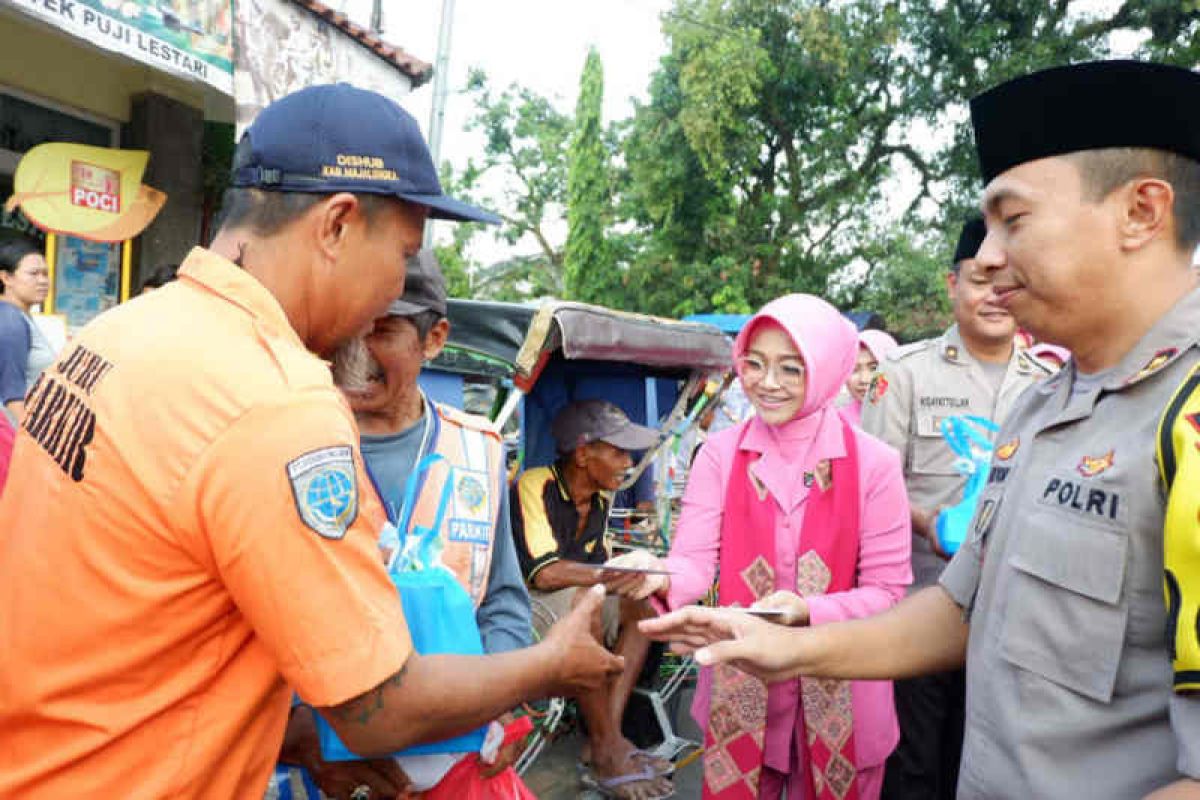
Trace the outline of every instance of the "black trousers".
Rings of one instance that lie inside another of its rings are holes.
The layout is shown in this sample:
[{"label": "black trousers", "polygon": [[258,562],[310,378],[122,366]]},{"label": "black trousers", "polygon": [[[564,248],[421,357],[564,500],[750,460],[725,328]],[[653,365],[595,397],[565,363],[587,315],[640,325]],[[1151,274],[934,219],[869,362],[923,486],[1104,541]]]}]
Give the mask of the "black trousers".
[{"label": "black trousers", "polygon": [[898,681],[895,685],[895,700],[900,730],[900,742],[887,762],[881,800],[954,800],[962,748],[965,706],[965,673],[962,669],[949,672]]}]

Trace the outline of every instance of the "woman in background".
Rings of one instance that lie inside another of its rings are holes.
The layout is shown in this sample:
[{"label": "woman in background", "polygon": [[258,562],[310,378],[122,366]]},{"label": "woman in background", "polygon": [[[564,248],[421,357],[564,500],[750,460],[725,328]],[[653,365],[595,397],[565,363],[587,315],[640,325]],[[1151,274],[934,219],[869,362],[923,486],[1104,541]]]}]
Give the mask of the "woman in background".
[{"label": "woman in background", "polygon": [[38,376],[57,357],[54,349],[31,317],[31,308],[44,302],[49,290],[48,269],[40,247],[27,239],[12,239],[0,243],[0,348],[0,402],[15,425],[19,425],[24,416],[24,397]]},{"label": "woman in background", "polygon": [[861,410],[864,399],[879,365],[899,345],[892,337],[883,331],[875,330],[864,330],[859,333],[857,357],[854,368],[845,384],[850,397],[850,402],[839,409],[843,417],[852,424],[859,425],[861,420]]}]

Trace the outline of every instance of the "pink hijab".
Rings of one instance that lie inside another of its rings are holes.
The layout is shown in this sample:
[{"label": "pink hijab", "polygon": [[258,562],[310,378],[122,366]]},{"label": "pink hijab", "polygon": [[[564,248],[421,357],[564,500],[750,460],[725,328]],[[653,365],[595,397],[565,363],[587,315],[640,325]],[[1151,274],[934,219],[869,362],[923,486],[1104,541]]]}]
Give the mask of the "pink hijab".
[{"label": "pink hijab", "polygon": [[877,362],[881,362],[894,350],[899,346],[895,339],[884,331],[870,329],[859,332],[859,344],[868,349]]},{"label": "pink hijab", "polygon": [[[899,346],[893,337],[882,331],[872,329],[860,332],[858,338],[860,346],[866,348],[878,363],[882,363],[888,354]],[[842,406],[839,410],[843,418],[848,422],[856,426],[861,425],[862,400],[851,397],[850,402]]]},{"label": "pink hijab", "polygon": [[830,304],[812,295],[790,294],[769,302],[744,326],[734,343],[734,359],[744,355],[753,336],[764,322],[773,321],[787,333],[804,360],[806,372],[806,393],[803,405],[793,423],[827,411],[853,369],[857,357],[858,335],[855,326]]},{"label": "pink hijab", "polygon": [[857,356],[857,332],[854,326],[831,305],[815,296],[791,293],[768,303],[746,324],[734,343],[735,359],[745,354],[751,341],[762,325],[773,322],[785,331],[803,358],[806,370],[806,391],[802,407],[793,419],[780,425],[768,425],[756,415],[749,420],[751,440],[766,440],[773,443],[771,449],[782,462],[781,485],[794,488],[798,495],[778,498],[785,508],[790,508],[805,491],[801,478],[804,471],[811,470],[816,460],[814,444],[835,442],[841,438],[839,417],[833,402],[852,369]]}]

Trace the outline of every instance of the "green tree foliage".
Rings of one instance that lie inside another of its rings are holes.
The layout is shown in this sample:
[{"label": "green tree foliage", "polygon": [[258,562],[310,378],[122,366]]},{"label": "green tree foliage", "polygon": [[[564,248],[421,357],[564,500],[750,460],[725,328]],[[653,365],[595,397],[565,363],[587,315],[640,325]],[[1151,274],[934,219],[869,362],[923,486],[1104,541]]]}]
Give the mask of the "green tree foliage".
[{"label": "green tree foliage", "polygon": [[[747,311],[789,290],[819,293],[846,307],[878,309],[903,337],[928,332],[945,324],[944,273],[959,226],[980,192],[966,105],[968,98],[1005,79],[1048,66],[1110,56],[1115,50],[1189,66],[1200,63],[1200,3],[1195,0],[676,0],[662,21],[668,49],[650,80],[647,101],[602,136],[596,111],[590,173],[576,185],[606,188],[592,212],[573,221],[590,223],[586,258],[607,259],[608,269],[579,271],[579,279],[604,278],[605,285],[568,286],[573,295],[615,306],[673,316],[705,311]],[[559,117],[547,137],[572,131],[573,154],[578,148],[586,93],[600,94],[598,60],[594,85],[583,83],[576,120]],[[509,94],[521,102],[504,107],[502,96],[480,104],[481,116],[500,126],[535,96]],[[569,202],[565,165],[555,202],[540,203],[543,220]],[[512,159],[512,151],[488,144],[497,164]],[[521,141],[539,141],[536,124]]]},{"label": "green tree foliage", "polygon": [[904,336],[938,327],[945,322],[942,283],[953,237],[980,189],[965,104],[971,96],[996,83],[1039,68],[1110,55],[1115,35],[1138,42],[1138,55],[1194,66],[1200,57],[1200,13],[1192,2],[1145,0],[1103,3],[1067,0],[677,0],[663,22],[670,48],[651,82],[649,102],[637,109],[626,144],[627,178],[621,209],[645,235],[626,277],[648,310],[670,314],[754,307],[788,290],[820,293],[845,306],[868,306],[885,314]]},{"label": "green tree foliage", "polygon": [[[480,70],[472,70],[466,88],[476,107],[467,127],[482,134],[484,141],[482,152],[459,171],[443,164],[442,182],[447,192],[495,210],[504,222],[497,228],[475,224],[455,225],[453,241],[439,248],[439,255],[462,267],[462,281],[454,286],[462,295],[481,299],[522,300],[551,294],[562,297],[563,246],[556,232],[566,212],[566,152],[573,128],[571,117],[557,110],[549,99],[516,84],[496,93]],[[474,264],[467,255],[472,243],[480,236],[495,237],[507,246],[525,248],[533,252],[489,266]]]},{"label": "green tree foliage", "polygon": [[611,219],[609,154],[605,144],[602,124],[603,70],[598,52],[593,48],[589,51],[582,73],[567,166],[567,214],[568,232],[564,255],[564,282],[567,298],[587,302],[602,302],[611,295],[611,287],[616,283],[609,244],[605,236]]}]

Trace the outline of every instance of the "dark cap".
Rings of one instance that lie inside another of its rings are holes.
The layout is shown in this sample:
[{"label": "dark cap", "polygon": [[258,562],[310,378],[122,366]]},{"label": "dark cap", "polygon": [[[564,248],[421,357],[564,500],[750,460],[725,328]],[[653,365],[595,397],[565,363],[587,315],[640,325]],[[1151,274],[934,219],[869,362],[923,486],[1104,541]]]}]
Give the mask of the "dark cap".
[{"label": "dark cap", "polygon": [[975,216],[964,223],[959,236],[954,254],[952,264],[956,265],[965,260],[975,258],[986,236],[986,226],[984,220],[981,216]]},{"label": "dark cap", "polygon": [[389,304],[387,315],[402,316],[410,316],[432,310],[444,317],[447,313],[447,294],[444,276],[431,249],[422,249],[417,255],[408,259],[403,296]]},{"label": "dark cap", "polygon": [[415,119],[388,97],[341,83],[303,88],[264,107],[244,134],[235,154],[231,185],[272,191],[322,193],[344,192],[391,195],[428,208],[432,218],[499,224],[498,216],[444,195],[428,148]]},{"label": "dark cap", "polygon": [[655,430],[633,423],[620,408],[609,402],[601,400],[584,400],[574,402],[564,408],[554,419],[551,430],[561,453],[568,453],[582,445],[597,441],[602,441],[626,451],[643,451],[651,448],[659,442],[659,434]]},{"label": "dark cap", "polygon": [[1150,148],[1171,152],[1200,161],[1200,74],[1180,67],[1137,61],[1098,61],[1048,69],[1001,84],[971,100],[971,115],[980,167],[985,183],[1011,168],[1033,160],[1085,150],[1114,147]]}]

